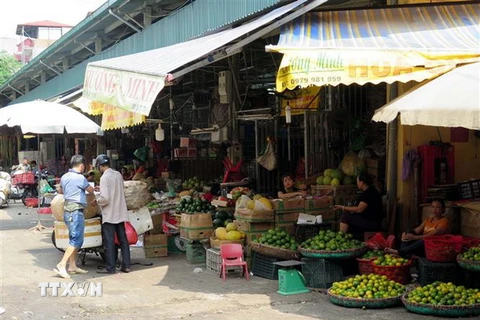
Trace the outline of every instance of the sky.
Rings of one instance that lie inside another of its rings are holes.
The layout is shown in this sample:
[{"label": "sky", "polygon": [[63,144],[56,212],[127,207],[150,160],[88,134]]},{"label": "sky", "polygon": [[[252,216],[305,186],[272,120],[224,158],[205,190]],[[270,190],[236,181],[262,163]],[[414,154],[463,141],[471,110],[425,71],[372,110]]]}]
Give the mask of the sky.
[{"label": "sky", "polygon": [[94,11],[107,1],[105,0],[0,0],[0,37],[18,37],[15,33],[17,24],[46,20],[50,20],[74,26],[84,19],[88,12]]}]

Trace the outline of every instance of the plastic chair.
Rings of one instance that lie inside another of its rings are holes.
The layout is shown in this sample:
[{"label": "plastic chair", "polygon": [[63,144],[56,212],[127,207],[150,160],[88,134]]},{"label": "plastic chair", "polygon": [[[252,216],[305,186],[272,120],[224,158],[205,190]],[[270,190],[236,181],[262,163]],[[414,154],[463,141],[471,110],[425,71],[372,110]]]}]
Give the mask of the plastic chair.
[{"label": "plastic chair", "polygon": [[246,279],[249,280],[249,274],[247,264],[243,259],[243,252],[241,244],[223,244],[220,248],[221,253],[222,263],[220,271],[220,278],[221,276],[225,282],[226,280],[226,268],[230,266],[242,266]]}]

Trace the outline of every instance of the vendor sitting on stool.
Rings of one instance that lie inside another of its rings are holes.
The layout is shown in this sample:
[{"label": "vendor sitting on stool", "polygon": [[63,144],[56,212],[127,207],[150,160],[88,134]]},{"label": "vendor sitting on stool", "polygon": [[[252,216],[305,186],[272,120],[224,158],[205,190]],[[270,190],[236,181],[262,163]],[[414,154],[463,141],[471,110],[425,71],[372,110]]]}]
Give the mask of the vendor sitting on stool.
[{"label": "vendor sitting on stool", "polygon": [[375,231],[379,231],[381,227],[381,223],[384,216],[383,211],[382,198],[376,187],[372,185],[372,179],[367,173],[361,173],[357,178],[357,186],[363,192],[358,201],[358,206],[353,206],[337,205],[333,206],[333,210],[342,210],[343,213],[340,219],[340,231],[346,233],[348,232],[352,234],[357,238],[363,240],[363,232]]},{"label": "vendor sitting on stool", "polygon": [[298,190],[295,186],[295,181],[292,176],[291,174],[286,174],[282,177],[283,187],[282,191],[278,191],[278,198],[281,199],[288,199],[300,196],[306,196],[307,194],[306,189],[306,185],[303,184],[299,185],[299,186]]},{"label": "vendor sitting on stool", "polygon": [[404,232],[402,235],[402,242],[399,250],[388,248],[384,249],[386,253],[397,254],[405,258],[409,258],[413,255],[421,257],[425,257],[425,248],[423,239],[428,236],[441,235],[446,234],[450,232],[450,227],[449,220],[443,216],[446,206],[444,200],[440,199],[432,200],[431,209],[432,213],[427,219],[423,221],[421,225],[414,229],[408,232]]}]

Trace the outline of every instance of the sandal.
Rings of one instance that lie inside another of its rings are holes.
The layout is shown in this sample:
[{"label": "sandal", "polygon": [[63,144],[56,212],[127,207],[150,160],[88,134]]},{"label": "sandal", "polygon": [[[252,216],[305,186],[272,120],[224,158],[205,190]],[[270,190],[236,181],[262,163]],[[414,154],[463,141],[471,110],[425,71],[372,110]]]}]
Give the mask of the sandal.
[{"label": "sandal", "polygon": [[69,274],[65,271],[67,270],[62,270],[58,268],[59,269],[55,268],[52,270],[59,276],[63,278],[67,279],[71,278]]},{"label": "sandal", "polygon": [[69,270],[68,273],[73,274],[87,274],[88,272],[88,270],[85,270],[77,267],[75,270]]}]

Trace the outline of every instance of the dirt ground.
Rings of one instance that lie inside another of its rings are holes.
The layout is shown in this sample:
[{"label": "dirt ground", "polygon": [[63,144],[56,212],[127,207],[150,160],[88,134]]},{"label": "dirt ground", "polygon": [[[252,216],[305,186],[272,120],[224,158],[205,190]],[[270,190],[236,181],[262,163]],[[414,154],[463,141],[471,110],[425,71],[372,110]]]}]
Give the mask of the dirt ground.
[{"label": "dirt ground", "polygon": [[[211,320],[230,319],[287,319],[291,320],[326,319],[422,319],[427,320],[435,318],[408,313],[403,307],[379,310],[348,309],[336,306],[330,303],[325,293],[317,291],[299,295],[283,296],[276,293],[278,282],[254,276],[248,281],[241,277],[232,275],[224,283],[218,276],[201,265],[195,266],[188,264],[183,254],[172,254],[165,258],[145,259],[142,248],[132,247],[131,252],[133,265],[131,274],[119,273],[112,275],[102,275],[95,272],[98,265],[102,264],[101,258],[91,254],[87,255],[85,268],[90,272],[85,275],[73,275],[71,280],[59,279],[52,270],[61,258],[61,252],[55,249],[51,241],[52,228],[39,232],[27,230],[36,224],[36,210],[26,208],[18,202],[0,211],[0,306],[6,309],[0,319],[158,319],[207,319]],[[101,282],[103,293],[102,297],[80,296],[53,296],[50,288],[46,297],[41,296],[40,282]],[[48,215],[41,215],[42,224],[51,228],[54,220]],[[201,273],[193,272],[196,267],[203,268]],[[152,262],[151,266],[140,265]]]}]

